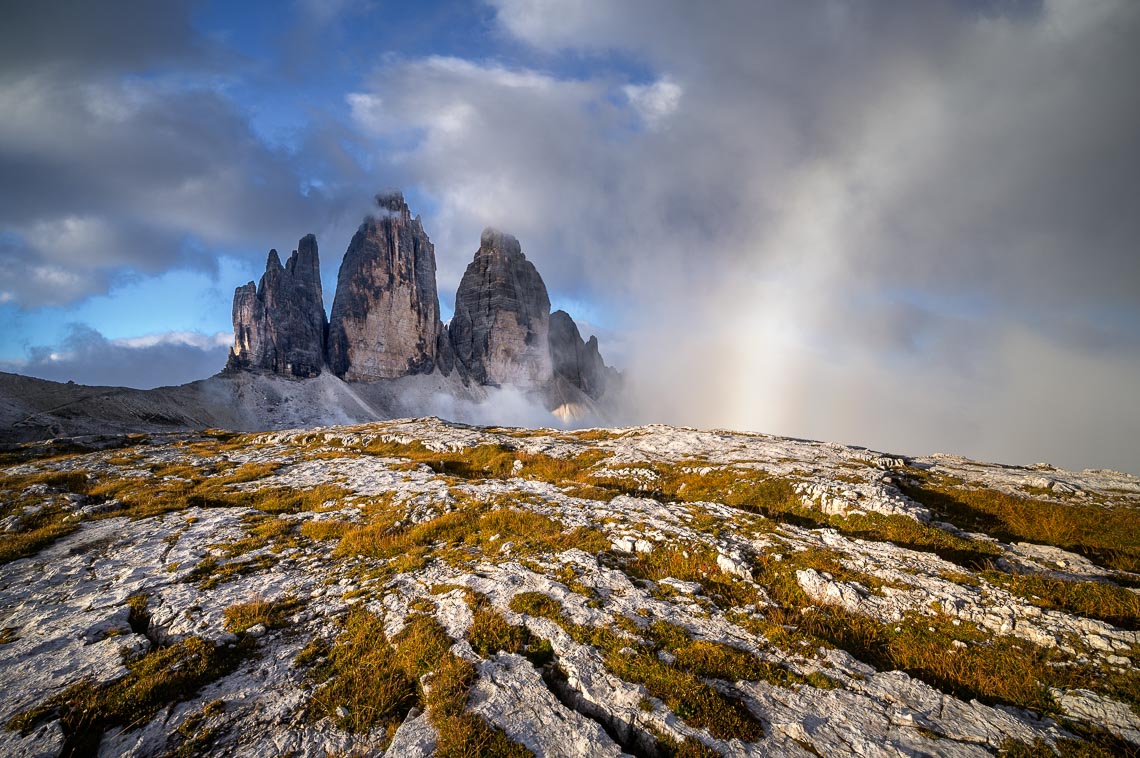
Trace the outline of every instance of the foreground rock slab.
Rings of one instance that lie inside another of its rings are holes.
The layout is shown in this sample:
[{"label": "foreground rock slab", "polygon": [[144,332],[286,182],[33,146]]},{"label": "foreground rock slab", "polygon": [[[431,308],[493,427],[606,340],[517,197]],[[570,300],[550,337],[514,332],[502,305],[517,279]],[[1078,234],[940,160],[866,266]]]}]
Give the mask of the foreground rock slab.
[{"label": "foreground rock slab", "polygon": [[[0,670],[0,755],[54,755],[86,750],[105,755],[432,755],[465,743],[507,755],[985,755],[1018,750],[1120,755],[1140,750],[1140,607],[1131,520],[1140,504],[1140,478],[1116,472],[997,466],[945,456],[914,458],[803,440],[657,426],[572,432],[468,426],[427,418],[244,435],[221,432],[132,437],[92,451],[33,444],[8,453],[0,472]],[[1060,544],[1049,544],[1040,524],[1051,524]]]}]

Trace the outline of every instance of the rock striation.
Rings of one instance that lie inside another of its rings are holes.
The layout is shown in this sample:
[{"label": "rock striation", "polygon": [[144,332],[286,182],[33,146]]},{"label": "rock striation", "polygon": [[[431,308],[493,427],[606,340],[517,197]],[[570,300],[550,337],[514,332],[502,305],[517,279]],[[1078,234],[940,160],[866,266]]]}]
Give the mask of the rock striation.
[{"label": "rock striation", "polygon": [[511,384],[523,387],[536,387],[549,382],[553,377],[549,338],[550,303],[546,287],[534,266],[522,253],[520,243],[514,236],[488,228],[482,232],[479,248],[464,274],[456,294],[454,315],[448,329],[455,356],[466,376],[480,384]]},{"label": "rock striation", "polygon": [[[370,381],[431,372],[439,365],[446,370],[450,362],[448,346],[440,338],[442,328],[436,285],[436,266],[434,248],[418,216],[413,218],[401,193],[393,191],[376,196],[379,212],[366,218],[350,242],[340,267],[329,327],[328,364],[333,373],[346,380]],[[444,360],[437,361],[442,352]]]},{"label": "rock striation", "polygon": [[228,370],[262,370],[285,376],[312,377],[320,374],[325,361],[326,336],[328,326],[324,309],[316,238],[311,234],[302,238],[283,267],[276,250],[270,250],[265,272],[257,286],[252,281],[235,289],[232,315],[235,337],[227,365]]},{"label": "rock striation", "polygon": [[587,341],[583,341],[576,324],[567,312],[559,310],[551,314],[549,324],[549,344],[554,375],[565,379],[591,397],[598,400],[605,392],[612,370],[606,366],[599,352],[598,341],[594,335]]}]

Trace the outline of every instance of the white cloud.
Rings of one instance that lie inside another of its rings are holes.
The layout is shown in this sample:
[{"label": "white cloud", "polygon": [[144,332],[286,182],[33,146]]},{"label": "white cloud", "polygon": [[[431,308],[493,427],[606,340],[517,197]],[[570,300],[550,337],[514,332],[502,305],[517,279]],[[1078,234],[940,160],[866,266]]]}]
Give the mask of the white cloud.
[{"label": "white cloud", "polygon": [[633,106],[650,127],[655,127],[676,111],[680,103],[683,92],[682,88],[667,77],[647,85],[627,85],[623,87],[623,91]]},{"label": "white cloud", "polygon": [[[381,71],[367,92],[383,101],[394,124],[418,124],[426,136],[384,166],[430,193],[441,208],[427,223],[437,244],[444,295],[469,259],[479,227],[488,222],[515,231],[551,288],[563,293],[590,292],[629,333],[631,378],[645,402],[640,417],[810,435],[914,451],[946,449],[1021,461],[1050,456],[1065,464],[1140,467],[1127,441],[1140,436],[1140,420],[1112,413],[1120,393],[1052,410],[1054,394],[1076,398],[1048,376],[1057,361],[1111,389],[1140,383],[1139,339],[1096,315],[1103,308],[1126,323],[1140,323],[1140,260],[1133,254],[1140,223],[1126,208],[1140,181],[1126,168],[1140,161],[1140,112],[1130,75],[1136,56],[1123,30],[1140,28],[1140,10],[1121,0],[1049,2],[1037,10],[859,6],[839,15],[811,3],[780,7],[726,2],[715,14],[689,4],[498,1],[502,29],[538,49],[560,48],[585,56],[616,51],[648,65],[659,76],[651,85],[568,79],[519,69],[514,78],[543,83],[512,92],[499,66],[451,61],[400,62]],[[1117,352],[1108,359],[1071,336],[1090,332]],[[633,114],[651,129],[632,134],[622,128]],[[462,119],[447,116],[462,103]]]},{"label": "white cloud", "polygon": [[120,346],[137,349],[151,347],[158,345],[184,345],[204,350],[217,347],[228,347],[233,344],[234,338],[233,332],[218,332],[211,335],[207,335],[200,332],[182,331],[172,331],[112,340],[113,344]]},{"label": "white cloud", "polygon": [[110,341],[96,330],[84,324],[72,324],[68,335],[59,346],[30,348],[27,360],[12,362],[0,362],[0,371],[12,371],[54,381],[72,381],[92,385],[123,386],[145,389],[194,381],[215,373],[224,367],[232,333],[205,334],[190,332],[172,332]]}]

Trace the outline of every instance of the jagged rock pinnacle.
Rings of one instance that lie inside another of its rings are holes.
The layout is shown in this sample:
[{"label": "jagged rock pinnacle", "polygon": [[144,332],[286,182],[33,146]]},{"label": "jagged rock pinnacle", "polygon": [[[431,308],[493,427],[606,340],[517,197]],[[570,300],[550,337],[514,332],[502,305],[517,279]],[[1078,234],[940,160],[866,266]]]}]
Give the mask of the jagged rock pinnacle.
[{"label": "jagged rock pinnacle", "polygon": [[457,359],[469,377],[480,383],[537,386],[549,381],[553,376],[548,339],[550,302],[545,285],[534,266],[523,255],[519,241],[511,235],[487,227],[481,235],[480,246],[462,278],[456,295],[455,314],[449,326],[449,332]]},{"label": "jagged rock pinnacle", "polygon": [[[376,196],[379,213],[366,218],[350,242],[340,268],[329,328],[328,364],[334,373],[347,380],[371,380],[397,377],[417,373],[430,373],[437,367],[437,356],[449,349],[439,340],[441,326],[435,276],[436,269],[434,248],[417,217],[413,219],[401,193],[389,190]],[[438,365],[447,370],[451,361],[445,355]]]},{"label": "jagged rock pinnacle", "polygon": [[265,272],[257,286],[251,282],[235,290],[232,316],[235,334],[227,365],[228,370],[250,369],[268,371],[285,376],[308,377],[320,375],[324,362],[327,323],[323,303],[316,238],[310,234],[300,240],[297,247],[283,267],[276,249],[270,250]]}]

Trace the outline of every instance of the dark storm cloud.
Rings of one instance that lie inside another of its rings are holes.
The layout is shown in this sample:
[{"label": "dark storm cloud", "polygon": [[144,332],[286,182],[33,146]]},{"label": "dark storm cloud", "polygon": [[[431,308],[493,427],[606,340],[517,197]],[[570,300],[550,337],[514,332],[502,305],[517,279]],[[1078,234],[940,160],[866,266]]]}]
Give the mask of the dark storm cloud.
[{"label": "dark storm cloud", "polygon": [[88,2],[84,0],[35,0],[37,1],[6,3],[0,30],[0,71],[5,78],[31,70],[54,69],[73,69],[87,74],[141,69],[160,63],[200,61],[205,49],[192,30],[189,14],[192,4],[186,0],[117,0],[113,2]]},{"label": "dark storm cloud", "polygon": [[[0,38],[5,60],[0,79],[0,209],[4,270],[0,298],[27,307],[71,302],[104,290],[116,273],[125,270],[152,274],[183,266],[213,269],[218,249],[265,249],[289,244],[305,233],[336,222],[351,203],[335,180],[309,187],[307,170],[321,169],[326,159],[319,118],[293,152],[266,146],[252,131],[246,114],[226,93],[231,79],[247,63],[196,34],[188,18],[189,4],[145,3],[96,4],[24,3],[5,22]],[[345,169],[338,177],[350,182],[360,177]]]}]

